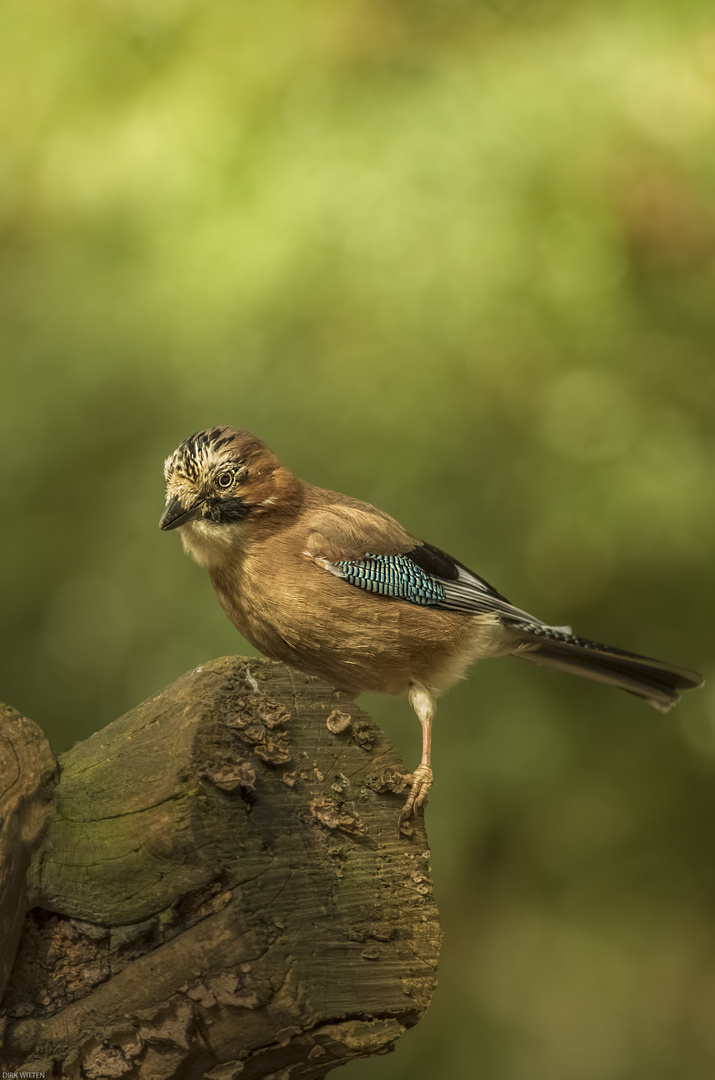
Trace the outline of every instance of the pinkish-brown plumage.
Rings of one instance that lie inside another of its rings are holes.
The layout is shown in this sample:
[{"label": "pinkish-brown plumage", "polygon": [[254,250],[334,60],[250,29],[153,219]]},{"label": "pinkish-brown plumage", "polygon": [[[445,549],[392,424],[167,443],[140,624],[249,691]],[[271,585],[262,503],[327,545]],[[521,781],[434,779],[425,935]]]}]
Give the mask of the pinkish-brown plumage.
[{"label": "pinkish-brown plumage", "polygon": [[371,690],[409,697],[423,727],[423,755],[404,814],[423,804],[431,781],[430,756],[431,726],[437,696],[460,679],[475,659],[509,653],[615,685],[643,697],[656,708],[665,709],[677,701],[678,691],[700,685],[698,674],[572,636],[569,629],[550,627],[512,605],[482,579],[443,552],[410,536],[392,517],[365,502],[305,483],[286,469],[264,443],[248,432],[222,427],[194,434],[166,462],[167,505],[161,524],[164,529],[180,528],[184,549],[207,569],[221,606],[242,635],[264,654],[352,693]]}]

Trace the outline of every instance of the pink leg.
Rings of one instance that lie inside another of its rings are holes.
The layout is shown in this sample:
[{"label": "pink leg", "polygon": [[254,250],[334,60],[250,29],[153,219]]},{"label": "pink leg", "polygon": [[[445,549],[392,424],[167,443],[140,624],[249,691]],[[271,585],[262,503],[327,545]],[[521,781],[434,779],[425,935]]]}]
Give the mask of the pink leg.
[{"label": "pink leg", "polygon": [[431,738],[432,722],[436,709],[435,699],[424,685],[416,683],[411,686],[409,700],[420,721],[422,729],[422,756],[420,765],[409,778],[411,785],[410,795],[400,814],[400,825],[426,803],[427,795],[432,784],[433,776],[431,768]]}]

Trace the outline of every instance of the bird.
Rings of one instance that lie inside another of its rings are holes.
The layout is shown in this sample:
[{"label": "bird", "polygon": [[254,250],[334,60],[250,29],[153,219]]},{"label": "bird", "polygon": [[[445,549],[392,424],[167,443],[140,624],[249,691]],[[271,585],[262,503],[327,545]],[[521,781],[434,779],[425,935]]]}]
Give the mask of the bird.
[{"label": "bird", "polygon": [[359,499],[312,485],[291,473],[261,439],[245,430],[218,426],[191,434],[165,460],[166,505],[159,524],[163,531],[178,530],[184,550],[207,571],[220,605],[241,635],[263,654],[353,695],[372,690],[408,699],[423,730],[420,765],[403,779],[410,792],[399,816],[400,827],[425,804],[433,779],[431,763],[432,728],[438,697],[462,678],[475,660],[507,655],[618,687],[665,713],[679,700],[680,692],[698,687],[704,682],[700,673],[576,636],[569,627],[551,626],[514,605],[482,577],[438,547],[413,537],[391,515]]}]

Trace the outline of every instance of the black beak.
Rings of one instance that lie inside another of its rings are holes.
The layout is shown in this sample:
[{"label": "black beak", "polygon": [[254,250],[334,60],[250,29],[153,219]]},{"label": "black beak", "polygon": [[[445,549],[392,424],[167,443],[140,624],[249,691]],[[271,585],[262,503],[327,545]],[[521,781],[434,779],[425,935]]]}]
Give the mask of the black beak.
[{"label": "black beak", "polygon": [[201,510],[202,505],[199,499],[190,507],[187,510],[180,501],[178,497],[174,496],[167,504],[163,514],[159,523],[161,530],[168,531],[180,527],[198,516]]}]

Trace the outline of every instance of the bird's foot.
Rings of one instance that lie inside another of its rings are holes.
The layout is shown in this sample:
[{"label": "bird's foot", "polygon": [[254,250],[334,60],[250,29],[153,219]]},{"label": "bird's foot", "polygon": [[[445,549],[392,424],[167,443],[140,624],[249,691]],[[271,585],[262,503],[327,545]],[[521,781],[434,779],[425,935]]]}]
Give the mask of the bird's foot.
[{"label": "bird's foot", "polygon": [[405,781],[410,784],[410,794],[399,816],[398,828],[408,821],[410,816],[417,813],[418,809],[426,804],[427,796],[433,781],[433,774],[430,766],[421,763],[413,774],[404,777]]}]

